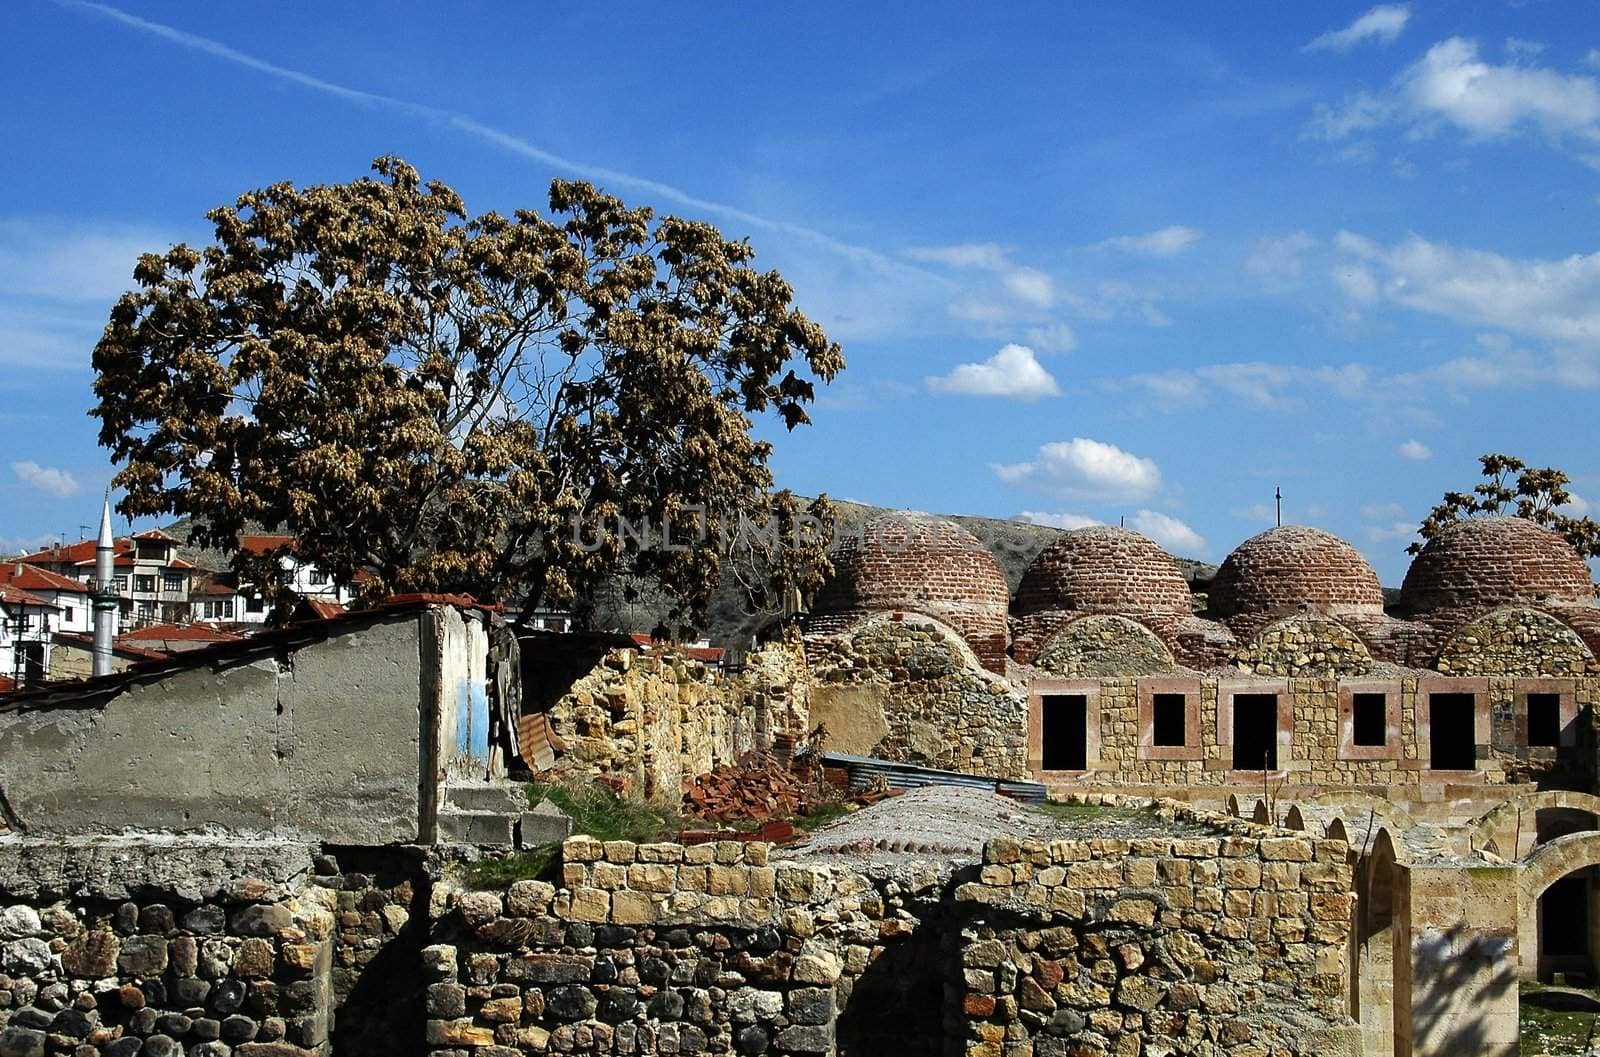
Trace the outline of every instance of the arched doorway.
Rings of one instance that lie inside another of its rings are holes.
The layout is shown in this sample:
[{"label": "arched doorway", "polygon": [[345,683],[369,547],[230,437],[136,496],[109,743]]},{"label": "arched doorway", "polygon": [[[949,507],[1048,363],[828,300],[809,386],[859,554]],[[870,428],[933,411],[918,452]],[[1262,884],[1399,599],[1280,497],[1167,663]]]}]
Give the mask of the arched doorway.
[{"label": "arched doorway", "polygon": [[1358,865],[1357,942],[1355,961],[1352,967],[1353,987],[1351,1015],[1361,1026],[1365,1057],[1391,1057],[1396,1052],[1394,998],[1396,853],[1389,831],[1380,830],[1367,857]]}]

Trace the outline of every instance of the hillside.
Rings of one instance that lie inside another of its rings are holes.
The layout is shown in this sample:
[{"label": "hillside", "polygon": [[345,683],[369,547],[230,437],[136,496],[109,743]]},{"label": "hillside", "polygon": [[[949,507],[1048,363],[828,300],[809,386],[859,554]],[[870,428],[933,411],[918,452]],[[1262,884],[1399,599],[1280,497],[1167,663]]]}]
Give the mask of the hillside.
[{"label": "hillside", "polygon": [[[1012,520],[966,515],[938,515],[958,524],[982,542],[1003,569],[1009,586],[1014,592],[1027,566],[1042,549],[1063,533],[1062,529]],[[734,578],[724,575],[710,605],[707,627],[699,632],[715,644],[741,649],[772,619],[772,613],[749,613]],[[668,608],[658,594],[644,589],[642,599],[631,603],[622,600],[621,584],[594,600],[589,619],[598,627],[611,630],[648,631],[662,621]],[[836,500],[841,536],[875,518],[896,513],[892,509]],[[226,568],[227,557],[219,552],[201,550],[184,545],[179,549],[182,556],[205,568]],[[1203,586],[1215,571],[1215,565],[1181,557],[1176,560],[1185,578]],[[181,542],[187,540],[189,520],[181,520],[163,527]]]}]

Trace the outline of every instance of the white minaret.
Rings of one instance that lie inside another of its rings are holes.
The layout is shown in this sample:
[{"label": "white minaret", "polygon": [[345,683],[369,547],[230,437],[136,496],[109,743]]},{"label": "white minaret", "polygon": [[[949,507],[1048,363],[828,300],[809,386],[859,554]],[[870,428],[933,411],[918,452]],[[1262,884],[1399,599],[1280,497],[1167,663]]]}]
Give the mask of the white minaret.
[{"label": "white minaret", "polygon": [[96,550],[95,587],[92,597],[94,627],[93,676],[101,676],[112,673],[113,643],[118,617],[119,601],[114,582],[114,542],[108,494],[104,502]]}]

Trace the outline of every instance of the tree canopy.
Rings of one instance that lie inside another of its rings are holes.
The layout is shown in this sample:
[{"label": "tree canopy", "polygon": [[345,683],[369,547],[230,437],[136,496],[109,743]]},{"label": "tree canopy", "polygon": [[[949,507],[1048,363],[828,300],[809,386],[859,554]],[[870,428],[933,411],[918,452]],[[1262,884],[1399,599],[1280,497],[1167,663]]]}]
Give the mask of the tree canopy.
[{"label": "tree canopy", "polygon": [[618,572],[647,575],[668,589],[682,618],[700,617],[728,550],[743,550],[764,573],[751,592],[770,595],[821,576],[818,532],[747,533],[740,526],[828,517],[826,499],[805,508],[788,492],[773,493],[769,443],[754,434],[755,417],[771,415],[789,430],[806,423],[816,381],[829,382],[845,365],[838,345],[792,304],[792,288],[777,272],[755,270],[749,242],[727,240],[713,226],[632,207],[584,182],[553,181],[547,217],[531,210],[471,216],[459,194],[392,156],[374,161],[375,176],[320,187],[276,183],[209,212],[214,242],[143,255],[93,354],[100,440],[119,464],[120,510],[128,516],[175,514],[194,518],[194,543],[231,552],[234,570],[251,583],[273,585],[276,556],[239,553],[234,540],[250,524],[295,536],[298,555],[346,584],[365,570],[369,592],[461,591],[525,606],[564,605]]},{"label": "tree canopy", "polygon": [[1473,516],[1509,514],[1536,522],[1563,535],[1584,559],[1600,557],[1600,525],[1588,516],[1573,516],[1562,511],[1573,502],[1568,474],[1555,468],[1532,468],[1515,456],[1494,453],[1481,456],[1479,460],[1484,479],[1469,492],[1447,492],[1442,502],[1433,508],[1418,530],[1423,542],[1413,542],[1407,549],[1413,555],[1457,520]]}]

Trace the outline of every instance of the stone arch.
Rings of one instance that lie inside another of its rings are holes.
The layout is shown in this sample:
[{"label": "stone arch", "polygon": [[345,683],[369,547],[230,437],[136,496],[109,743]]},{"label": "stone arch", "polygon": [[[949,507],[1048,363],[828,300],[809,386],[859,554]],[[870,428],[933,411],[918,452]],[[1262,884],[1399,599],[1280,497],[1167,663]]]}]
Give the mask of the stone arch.
[{"label": "stone arch", "polygon": [[835,751],[1005,778],[1026,775],[1025,742],[1017,736],[1028,729],[1027,695],[1022,689],[984,669],[978,656],[953,628],[925,615],[893,611],[873,613],[836,632],[807,638],[807,651],[814,677],[810,703],[810,722],[826,726]]},{"label": "stone arch", "polygon": [[1395,841],[1387,827],[1380,829],[1369,854],[1357,867],[1358,896],[1354,913],[1351,994],[1351,1015],[1361,1026],[1366,1057],[1387,1057],[1397,1053],[1394,996],[1396,959],[1407,956],[1396,951],[1401,947],[1395,927],[1395,903],[1399,858]]},{"label": "stone arch", "polygon": [[1226,803],[1226,810],[1228,815],[1235,818],[1242,818],[1242,812],[1241,801],[1236,793],[1229,793]]},{"label": "stone arch", "polygon": [[1373,663],[1371,653],[1360,637],[1346,625],[1329,617],[1298,614],[1267,624],[1235,655],[1235,664],[1246,671],[1256,674],[1295,678],[1326,676],[1359,676],[1369,673]]},{"label": "stone arch", "polygon": [[1600,829],[1600,796],[1569,790],[1546,790],[1514,797],[1485,812],[1470,823],[1467,832],[1471,848],[1481,848],[1520,812],[1526,814],[1553,808],[1576,810],[1596,816],[1596,829]]},{"label": "stone arch", "polygon": [[1551,884],[1574,871],[1600,865],[1600,830],[1559,837],[1538,848],[1522,861],[1523,868],[1519,882],[1519,904],[1526,913]]},{"label": "stone arch", "polygon": [[1033,663],[1038,667],[1057,674],[1076,677],[1146,675],[1168,673],[1174,668],[1173,655],[1165,643],[1148,627],[1128,617],[1113,615],[1089,615],[1073,621],[1051,635],[1040,650]]},{"label": "stone arch", "polygon": [[1292,804],[1288,809],[1284,817],[1284,828],[1303,832],[1308,829],[1305,815],[1302,811],[1299,804]]},{"label": "stone arch", "polygon": [[1457,627],[1444,642],[1433,666],[1445,675],[1558,676],[1582,675],[1595,665],[1595,656],[1578,632],[1553,615],[1526,607],[1507,606],[1487,612]]}]

